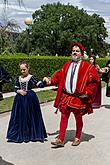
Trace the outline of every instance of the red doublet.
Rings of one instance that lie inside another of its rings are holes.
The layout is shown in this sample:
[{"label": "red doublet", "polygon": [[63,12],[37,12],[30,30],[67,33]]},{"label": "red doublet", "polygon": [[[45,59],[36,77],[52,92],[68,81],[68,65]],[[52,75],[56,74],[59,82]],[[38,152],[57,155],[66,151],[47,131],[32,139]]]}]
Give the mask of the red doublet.
[{"label": "red doublet", "polygon": [[[92,96],[94,89],[96,87],[97,81],[98,83],[100,79],[97,71],[95,67],[89,63],[85,61],[81,61],[81,62],[78,73],[78,77],[76,87],[75,94],[87,94],[88,96],[89,97],[85,99],[85,98],[82,99],[78,97],[76,97],[66,94],[63,93],[63,88],[65,88],[65,83],[68,70],[72,61],[70,61],[65,63],[61,70],[57,71],[51,79],[51,84],[54,85],[58,85],[57,95],[55,100],[54,105],[56,107],[62,111],[67,109],[67,107],[70,107],[71,109],[75,109],[81,112],[83,112],[83,114],[88,113],[88,114],[93,112],[92,107]],[[83,110],[85,111],[82,111]]]}]

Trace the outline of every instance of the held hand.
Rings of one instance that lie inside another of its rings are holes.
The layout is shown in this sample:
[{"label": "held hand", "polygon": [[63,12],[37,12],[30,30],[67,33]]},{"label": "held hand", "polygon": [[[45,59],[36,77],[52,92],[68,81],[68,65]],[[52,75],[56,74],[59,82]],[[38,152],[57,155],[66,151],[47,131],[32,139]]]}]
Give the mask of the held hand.
[{"label": "held hand", "polygon": [[105,67],[105,71],[108,72],[109,72],[109,67]]},{"label": "held hand", "polygon": [[26,91],[22,90],[17,90],[17,93],[22,94],[20,95],[24,96],[28,93]]},{"label": "held hand", "polygon": [[101,68],[102,72],[103,72],[107,73],[109,70],[109,68],[107,67],[103,68]]},{"label": "held hand", "polygon": [[44,77],[43,79],[44,83],[45,81],[48,86],[49,84],[50,86],[51,82],[48,77]]}]

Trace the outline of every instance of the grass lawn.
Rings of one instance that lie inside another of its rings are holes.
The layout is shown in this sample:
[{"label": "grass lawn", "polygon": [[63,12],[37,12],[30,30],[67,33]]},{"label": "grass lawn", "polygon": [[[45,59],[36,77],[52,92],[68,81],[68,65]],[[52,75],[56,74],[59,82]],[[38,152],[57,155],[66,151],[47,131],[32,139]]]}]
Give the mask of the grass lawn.
[{"label": "grass lawn", "polygon": [[[53,101],[55,99],[56,95],[56,91],[52,90],[49,90],[45,91],[41,91],[36,93],[39,99],[40,103],[45,103],[46,102]],[[12,109],[12,105],[13,103],[14,97],[9,97],[7,98],[3,99],[5,100],[0,101],[0,113],[4,112],[9,111]]]},{"label": "grass lawn", "polygon": [[[56,95],[56,91],[54,90],[46,90],[48,91],[43,91],[37,92],[37,96],[38,96],[40,103],[40,104],[43,103],[47,102],[52,101],[55,99]],[[8,98],[3,99],[5,100],[0,101],[0,113],[4,112],[9,111],[12,109],[12,105],[13,103],[14,97],[10,97]],[[102,87],[106,86],[106,83],[102,81],[101,83]]]}]

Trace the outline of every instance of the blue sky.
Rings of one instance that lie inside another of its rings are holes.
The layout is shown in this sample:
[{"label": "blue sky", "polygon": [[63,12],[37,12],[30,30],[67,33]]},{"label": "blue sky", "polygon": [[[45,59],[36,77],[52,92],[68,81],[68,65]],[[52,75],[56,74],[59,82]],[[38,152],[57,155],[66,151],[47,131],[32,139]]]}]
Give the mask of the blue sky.
[{"label": "blue sky", "polygon": [[[9,2],[8,6],[6,10],[8,19],[15,19],[18,24],[24,29],[26,28],[25,24],[24,23],[24,19],[27,17],[31,17],[33,12],[38,9],[40,9],[40,6],[44,4],[44,5],[48,3],[58,2],[58,0],[24,0],[24,7],[19,7],[17,0],[9,0]],[[65,4],[70,3],[71,5],[78,6],[79,9],[83,8],[83,9],[87,11],[88,14],[92,14],[95,13],[103,17],[105,20],[106,21],[105,26],[107,29],[109,37],[105,40],[110,43],[110,0],[77,0],[60,0],[61,3]],[[2,6],[3,0],[0,0],[0,22],[3,21],[3,16],[2,16],[4,12],[3,9],[3,4]]]}]

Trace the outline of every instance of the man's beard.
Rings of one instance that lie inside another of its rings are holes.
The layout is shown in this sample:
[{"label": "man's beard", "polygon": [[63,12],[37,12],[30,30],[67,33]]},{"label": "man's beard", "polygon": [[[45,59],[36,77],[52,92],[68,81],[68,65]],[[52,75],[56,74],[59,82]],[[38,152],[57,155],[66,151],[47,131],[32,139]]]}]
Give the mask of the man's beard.
[{"label": "man's beard", "polygon": [[83,59],[83,56],[78,56],[74,55],[76,56],[72,56],[72,60],[75,62],[77,62]]}]

